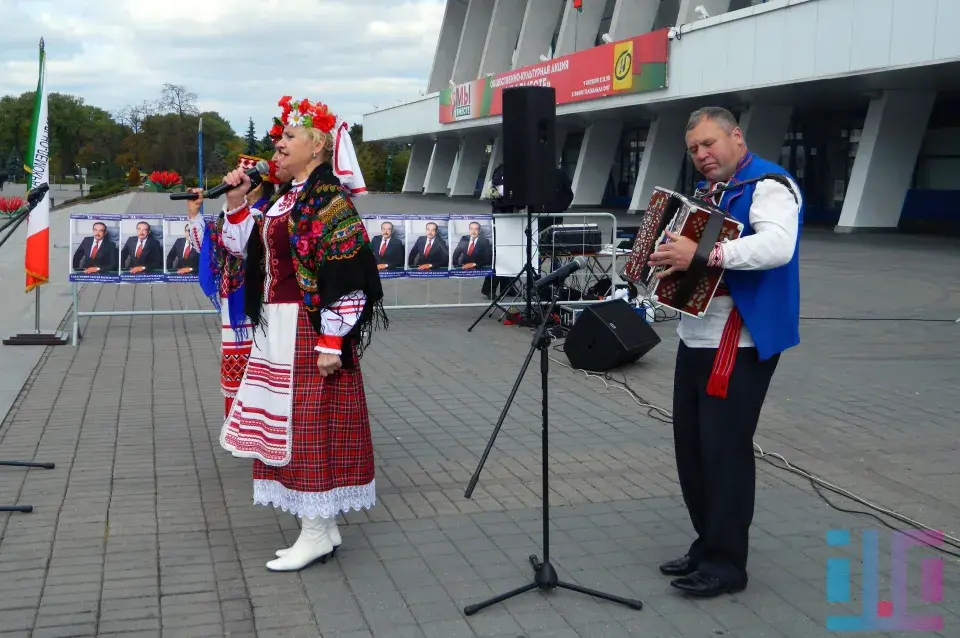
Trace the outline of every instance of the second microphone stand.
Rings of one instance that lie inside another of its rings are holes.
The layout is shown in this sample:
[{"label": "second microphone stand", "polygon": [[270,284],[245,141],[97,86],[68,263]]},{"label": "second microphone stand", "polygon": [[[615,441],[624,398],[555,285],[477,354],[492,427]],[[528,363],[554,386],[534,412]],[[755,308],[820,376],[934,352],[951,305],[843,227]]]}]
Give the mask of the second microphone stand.
[{"label": "second microphone stand", "polygon": [[540,352],[542,422],[541,443],[543,530],[543,561],[535,555],[528,556],[534,572],[533,581],[525,585],[482,602],[466,606],[463,611],[467,615],[472,615],[484,608],[537,588],[546,591],[562,588],[624,605],[637,610],[642,609],[643,603],[638,600],[633,600],[587,588],[561,580],[550,561],[549,538],[550,525],[549,512],[548,431],[548,386],[550,337],[547,331],[547,325],[559,301],[560,286],[554,286],[554,291],[548,312],[544,314],[533,338],[532,344],[482,457],[465,493],[465,498],[470,498],[475,488],[484,464],[492,449],[493,445],[535,352]]}]

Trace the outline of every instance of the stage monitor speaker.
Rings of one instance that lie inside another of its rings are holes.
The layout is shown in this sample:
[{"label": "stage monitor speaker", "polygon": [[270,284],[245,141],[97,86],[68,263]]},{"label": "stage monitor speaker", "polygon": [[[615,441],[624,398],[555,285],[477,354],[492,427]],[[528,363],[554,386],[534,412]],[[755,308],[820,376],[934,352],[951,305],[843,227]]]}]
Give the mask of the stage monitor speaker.
[{"label": "stage monitor speaker", "polygon": [[505,89],[502,94],[502,125],[504,202],[511,206],[524,207],[549,206],[557,197],[557,166],[555,122],[556,118],[556,90],[552,87],[527,86]]},{"label": "stage monitor speaker", "polygon": [[621,299],[588,305],[583,310],[566,337],[563,348],[573,369],[595,372],[605,372],[636,360],[643,356],[660,343],[661,339],[653,329],[630,304]]}]

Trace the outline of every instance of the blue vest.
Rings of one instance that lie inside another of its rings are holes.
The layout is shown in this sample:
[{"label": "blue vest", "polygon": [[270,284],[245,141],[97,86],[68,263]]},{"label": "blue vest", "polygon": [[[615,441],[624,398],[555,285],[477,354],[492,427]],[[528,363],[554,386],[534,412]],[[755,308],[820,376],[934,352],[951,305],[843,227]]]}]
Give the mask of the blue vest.
[{"label": "blue vest", "polygon": [[[799,343],[799,241],[803,221],[804,207],[801,200],[797,240],[792,258],[786,265],[766,270],[725,270],[724,278],[732,298],[756,346],[760,360],[765,360],[794,346]],[[744,224],[743,237],[755,234],[750,225],[749,213],[755,188],[758,181],[724,191],[720,207],[730,216]],[[766,173],[778,173],[788,177],[795,182],[794,178],[780,166],[748,152],[733,178],[733,182],[754,178]],[[702,189],[707,185],[702,183],[697,186]]]}]

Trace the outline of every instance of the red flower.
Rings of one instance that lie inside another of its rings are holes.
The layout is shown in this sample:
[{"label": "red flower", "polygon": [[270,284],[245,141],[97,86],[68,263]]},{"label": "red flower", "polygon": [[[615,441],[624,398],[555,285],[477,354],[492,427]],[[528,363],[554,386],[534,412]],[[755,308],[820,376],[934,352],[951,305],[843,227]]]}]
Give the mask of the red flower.
[{"label": "red flower", "polygon": [[322,223],[318,220],[314,220],[312,223],[312,227],[311,229],[314,235],[319,235],[322,231],[323,227]]},{"label": "red flower", "polygon": [[13,196],[8,198],[4,198],[0,197],[0,214],[11,214],[15,212],[25,205],[26,202],[21,198],[17,196]]},{"label": "red flower", "polygon": [[174,171],[153,171],[149,176],[149,180],[153,183],[166,188],[181,184],[182,180],[178,173]]},{"label": "red flower", "polygon": [[297,248],[298,252],[301,256],[305,256],[309,255],[310,249],[310,243],[305,237],[297,241]]},{"label": "red flower", "polygon": [[317,306],[320,304],[320,296],[317,294],[313,294],[311,298],[311,301],[312,305]]}]

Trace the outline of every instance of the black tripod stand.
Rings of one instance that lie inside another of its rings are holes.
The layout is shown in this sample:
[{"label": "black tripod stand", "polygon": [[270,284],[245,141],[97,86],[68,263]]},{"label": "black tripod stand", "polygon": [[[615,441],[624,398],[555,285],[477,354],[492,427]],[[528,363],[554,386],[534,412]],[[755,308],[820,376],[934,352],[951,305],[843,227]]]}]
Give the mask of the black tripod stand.
[{"label": "black tripod stand", "polygon": [[[492,316],[494,309],[499,307],[506,312],[500,305],[504,297],[514,288],[525,274],[526,278],[524,295],[525,299],[525,307],[521,315],[520,325],[527,326],[537,326],[542,317],[542,313],[535,316],[533,309],[534,304],[533,297],[536,293],[533,283],[536,277],[536,271],[533,265],[532,241],[532,229],[533,219],[531,209],[527,206],[526,211],[527,218],[525,234],[526,238],[526,261],[524,266],[506,287],[501,287],[502,291],[482,313],[468,329],[469,333],[481,321],[484,315]],[[538,295],[537,302],[537,309],[539,314],[540,308]],[[495,272],[491,277],[495,280]]]},{"label": "black tripod stand", "polygon": [[549,310],[544,316],[533,338],[533,342],[482,457],[465,493],[466,499],[470,497],[478,481],[479,475],[489,454],[535,351],[539,350],[542,391],[542,491],[543,515],[543,561],[533,554],[529,558],[534,571],[533,582],[485,601],[464,607],[464,614],[471,615],[482,609],[536,588],[547,591],[559,587],[625,605],[638,610],[643,606],[641,601],[628,599],[561,581],[550,561],[549,552],[549,490],[548,467],[548,387],[550,338],[547,332],[547,324],[554,311],[559,299],[560,286],[555,286]]},{"label": "black tripod stand", "polygon": [[[28,217],[30,212],[42,199],[49,187],[46,183],[30,191],[27,198],[27,205],[13,215],[8,223],[0,230],[8,232],[0,239],[0,248],[11,237],[14,232]],[[0,461],[0,466],[20,467],[48,469],[54,469],[55,463],[42,463],[19,461]],[[0,512],[14,512],[29,513],[33,511],[32,505],[15,505],[13,506],[0,506]]]}]

